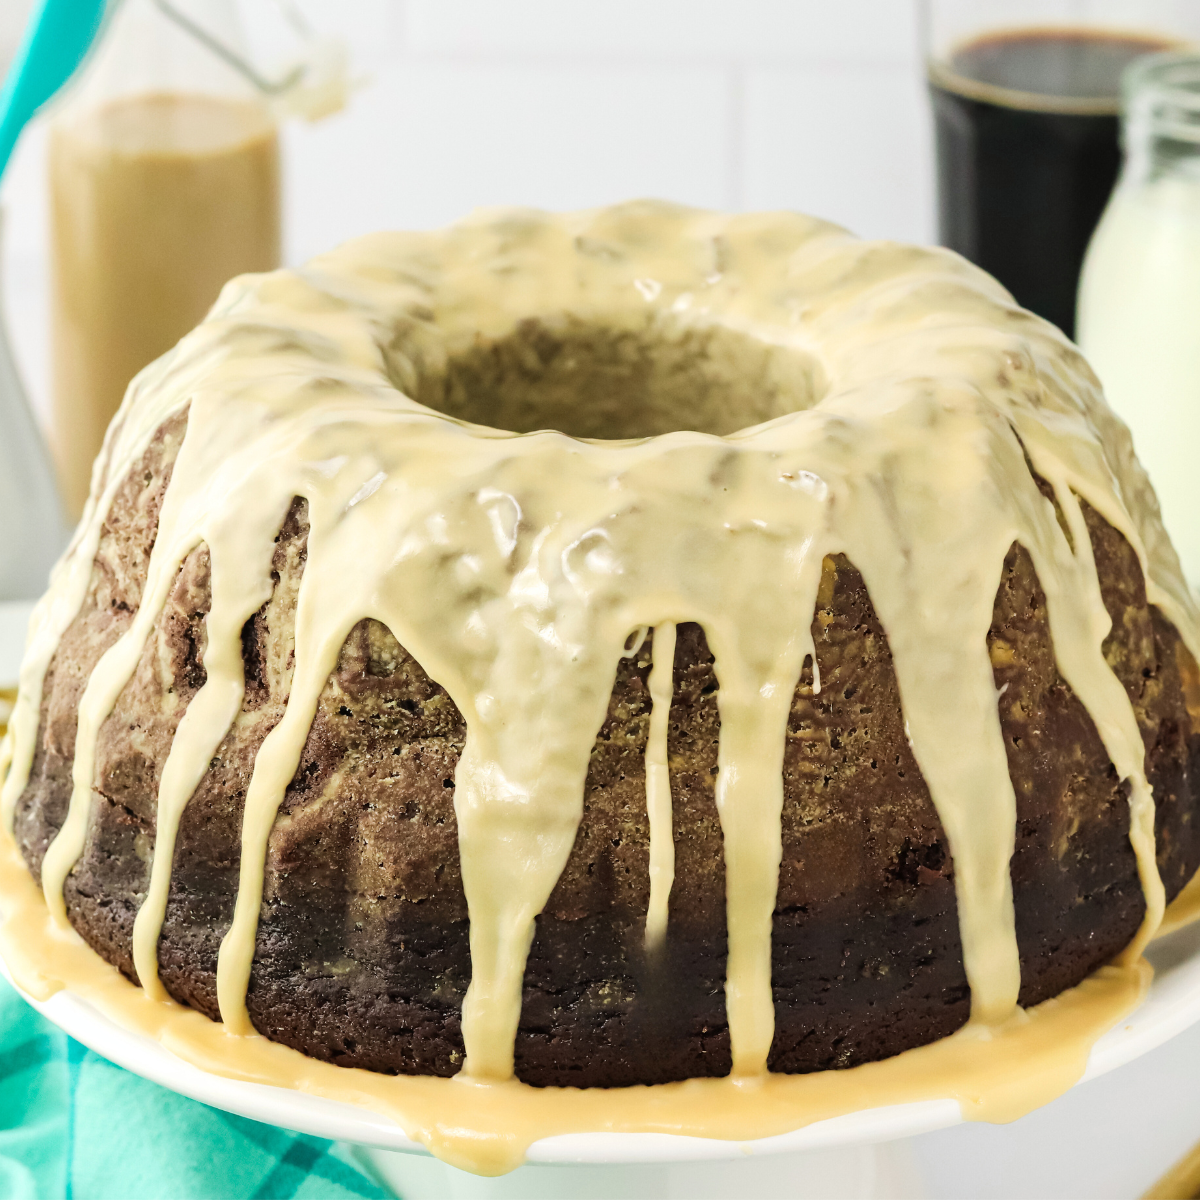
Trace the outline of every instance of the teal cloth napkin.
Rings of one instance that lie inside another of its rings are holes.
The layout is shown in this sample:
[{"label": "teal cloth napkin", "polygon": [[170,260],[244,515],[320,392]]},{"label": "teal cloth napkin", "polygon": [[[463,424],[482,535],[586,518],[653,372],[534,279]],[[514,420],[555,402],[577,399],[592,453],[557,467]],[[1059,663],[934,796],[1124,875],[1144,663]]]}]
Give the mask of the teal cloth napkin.
[{"label": "teal cloth napkin", "polygon": [[389,1195],[347,1160],[347,1153],[334,1143],[241,1118],[185,1098],[111,1064],[67,1036],[26,1004],[8,984],[0,979],[0,1200],[291,1200],[380,1200]]}]

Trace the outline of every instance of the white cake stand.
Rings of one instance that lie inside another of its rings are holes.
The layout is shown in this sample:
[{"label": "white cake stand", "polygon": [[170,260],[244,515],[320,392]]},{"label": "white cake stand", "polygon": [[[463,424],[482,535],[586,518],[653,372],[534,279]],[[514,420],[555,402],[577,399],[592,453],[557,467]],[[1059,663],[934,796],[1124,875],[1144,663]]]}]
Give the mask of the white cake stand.
[{"label": "white cake stand", "polygon": [[[407,1200],[562,1197],[738,1197],[845,1198],[849,1200],[920,1200],[921,1183],[902,1139],[961,1123],[959,1105],[951,1099],[877,1108],[833,1118],[784,1135],[745,1143],[659,1134],[572,1134],[544,1139],[530,1146],[527,1166],[500,1179],[480,1179],[435,1161],[391,1120],[364,1109],[297,1092],[210,1074],[176,1057],[155,1040],[120,1026],[79,996],[64,989],[43,1003],[26,997],[38,1011],[85,1046],[118,1065],[185,1096],[244,1117],[355,1146],[365,1165]],[[1143,1005],[1095,1045],[1081,1083],[1106,1073],[1154,1049],[1200,1019],[1200,926],[1200,922],[1152,944],[1148,953],[1156,975]],[[19,653],[28,606],[0,605],[0,677]]]},{"label": "white cake stand", "polygon": [[[487,1196],[695,1196],[763,1195],[868,1197],[891,1200],[921,1195],[903,1148],[885,1144],[962,1122],[959,1106],[951,1099],[877,1108],[822,1121],[788,1134],[742,1143],[660,1134],[574,1134],[543,1139],[529,1148],[528,1167],[502,1179],[478,1179],[435,1162],[392,1121],[367,1110],[297,1092],[210,1074],[180,1059],[147,1036],[122,1028],[79,996],[63,990],[44,1002],[30,1001],[37,1010],[77,1040],[114,1063],[181,1094],[241,1116],[360,1147],[373,1169],[408,1199]],[[1100,1076],[1161,1045],[1200,1018],[1200,927],[1197,923],[1153,944],[1147,954],[1157,969],[1146,1002],[1095,1045],[1082,1082]],[[583,1163],[607,1169],[580,1173]],[[571,1168],[569,1186],[562,1178],[563,1168]]]}]

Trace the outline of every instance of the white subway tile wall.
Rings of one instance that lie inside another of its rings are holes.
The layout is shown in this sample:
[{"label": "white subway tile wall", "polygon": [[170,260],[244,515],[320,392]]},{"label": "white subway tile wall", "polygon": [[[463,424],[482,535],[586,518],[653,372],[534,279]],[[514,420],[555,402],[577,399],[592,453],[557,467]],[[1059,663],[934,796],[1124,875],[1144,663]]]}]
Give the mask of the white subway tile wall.
[{"label": "white subway tile wall", "polygon": [[915,62],[913,6],[906,0],[607,0],[598,3],[558,0],[407,0],[406,47],[416,54],[462,55],[566,56],[647,61],[701,59],[723,62],[829,63]]},{"label": "white subway tile wall", "polygon": [[[348,39],[354,71],[364,78],[347,111],[314,126],[291,122],[286,130],[286,257],[296,263],[354,235],[378,229],[437,227],[480,205],[523,204],[567,209],[649,195],[731,210],[782,208],[813,212],[868,236],[928,242],[934,235],[930,121],[920,73],[915,0],[373,0],[300,0],[312,25]],[[5,285],[12,336],[30,391],[44,411],[47,377],[44,161],[41,129],[28,133],[0,193],[7,212]],[[279,64],[289,50],[273,5],[264,0],[240,0],[252,49],[262,64]]]},{"label": "white subway tile wall", "polygon": [[745,75],[743,142],[738,208],[757,209],[800,209],[830,219],[866,237],[926,242],[933,239],[933,203],[932,130],[923,78],[911,64],[820,63],[810,65],[754,68]]},{"label": "white subway tile wall", "polygon": [[651,70],[619,64],[562,65],[549,57],[527,63],[406,60],[379,73],[347,112],[317,125],[292,127],[287,133],[288,258],[299,261],[350,236],[382,228],[439,226],[479,205],[522,204],[558,209],[584,207],[640,195],[661,195],[715,207],[728,206],[729,132],[724,74],[716,67],[667,64]]}]

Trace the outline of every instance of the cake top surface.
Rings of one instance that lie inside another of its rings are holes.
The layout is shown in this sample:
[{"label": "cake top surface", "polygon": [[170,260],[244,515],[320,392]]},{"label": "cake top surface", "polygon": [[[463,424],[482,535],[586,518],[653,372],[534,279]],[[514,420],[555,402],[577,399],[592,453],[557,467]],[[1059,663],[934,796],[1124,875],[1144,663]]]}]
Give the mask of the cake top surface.
[{"label": "cake top surface", "polygon": [[[858,240],[836,227],[794,214],[727,216],[650,201],[560,216],[525,209],[484,212],[439,232],[363,237],[301,268],[231,281],[204,324],[135,380],[104,444],[85,517],[35,616],[14,719],[6,814],[29,777],[44,671],[83,598],[110,498],[164,421],[186,408],[187,430],[163,506],[143,600],[132,627],[96,667],[80,705],[71,812],[42,869],[49,911],[65,922],[61,886],[83,847],[97,732],[133,668],[185,556],[204,542],[213,564],[205,684],[180,724],[159,791],[160,848],[242,701],[241,626],[269,597],[273,543],[294,496],[308,500],[310,532],[296,620],[296,669],[287,713],[260,750],[246,803],[237,916],[222,948],[217,984],[226,1028],[251,1033],[245,1007],[268,835],[341,645],[362,617],[379,619],[455,701],[469,729],[454,791],[463,879],[471,918],[472,982],[463,1009],[466,1078],[510,1080],[525,958],[535,920],[565,864],[580,819],[587,762],[620,656],[640,628],[700,622],[716,659],[722,728],[716,797],[725,841],[729,945],[727,1005],[736,1078],[763,1076],[774,1027],[769,946],[780,856],[781,763],[789,703],[806,660],[820,673],[810,630],[824,556],[844,552],[861,572],[890,643],[911,743],[950,842],[974,1025],[1000,1028],[1014,1017],[1020,980],[1009,873],[1016,812],[985,641],[1003,561],[1014,541],[1028,549],[1046,595],[1058,669],[1087,708],[1131,796],[1132,834],[1147,902],[1146,922],[1123,967],[1130,972],[1163,911],[1141,737],[1127,696],[1101,654],[1108,626],[1079,500],[1084,499],[1127,539],[1142,561],[1149,597],[1200,652],[1196,612],[1126,430],[1107,408],[1081,355],[1055,328],[1018,308],[995,281],[949,252]],[[135,963],[147,992],[161,997],[155,957],[171,862],[160,852],[135,933]],[[652,838],[651,939],[661,931],[670,894],[670,854]]]}]

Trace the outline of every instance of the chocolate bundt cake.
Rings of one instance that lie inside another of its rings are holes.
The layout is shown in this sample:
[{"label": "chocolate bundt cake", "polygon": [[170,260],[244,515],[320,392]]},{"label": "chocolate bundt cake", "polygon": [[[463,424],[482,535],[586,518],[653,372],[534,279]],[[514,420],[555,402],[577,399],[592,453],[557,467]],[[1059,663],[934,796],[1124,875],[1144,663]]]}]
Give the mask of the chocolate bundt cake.
[{"label": "chocolate bundt cake", "polygon": [[13,729],[5,818],[52,911],[145,991],[342,1067],[595,1088],[758,1073],[815,1073],[884,1059],[1059,995],[1110,962],[1129,963],[1200,862],[1200,685],[1196,613],[1129,440],[1074,346],[952,253],[865,241],[796,214],[730,217],[646,202],[560,217],[523,209],[483,214],[437,233],[366,237],[304,267],[233,281],[203,325],[137,379],[110,431],[85,518],[34,622]]}]

